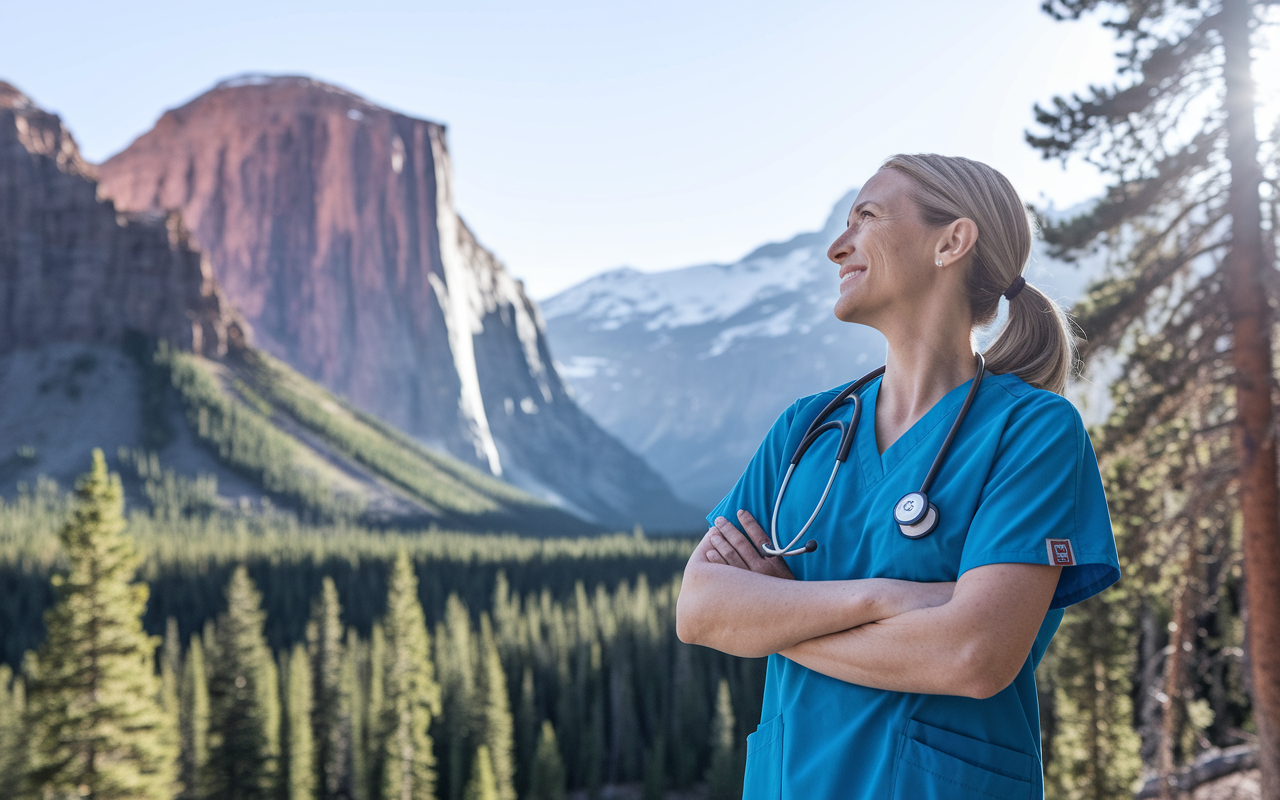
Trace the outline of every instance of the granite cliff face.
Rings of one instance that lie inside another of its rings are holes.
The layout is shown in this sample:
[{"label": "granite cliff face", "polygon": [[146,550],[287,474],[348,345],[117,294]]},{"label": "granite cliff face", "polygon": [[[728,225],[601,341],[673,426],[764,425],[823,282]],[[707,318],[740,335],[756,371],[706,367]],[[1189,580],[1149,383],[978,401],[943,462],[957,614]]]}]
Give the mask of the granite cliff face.
[{"label": "granite cliff face", "polygon": [[175,214],[122,214],[97,199],[93,168],[82,159],[72,137],[57,116],[44,112],[13,86],[0,81],[0,356],[17,348],[69,341],[121,342],[127,330],[162,337],[196,353],[215,356],[225,354],[229,345],[244,341],[247,327],[225,300],[203,255],[191,246],[180,218]]},{"label": "granite cliff face", "polygon": [[352,517],[370,521],[557,534],[583,533],[598,529],[485,473],[428,449],[359,412],[278,361],[265,356],[248,341],[248,327],[223,296],[206,257],[190,243],[179,212],[123,214],[98,197],[94,169],[82,160],[72,138],[56,116],[43,112],[13,87],[0,81],[0,399],[0,498],[47,476],[66,486],[89,464],[89,449],[100,447],[123,477],[131,504],[164,505],[167,513],[286,507],[317,518]]},{"label": "granite cliff face", "polygon": [[382,109],[344,90],[304,78],[249,77],[226,82],[184,106],[165,113],[153,129],[99,168],[102,194],[130,212],[180,210],[229,296],[253,326],[259,346],[367,410],[418,438],[590,519],[609,524],[665,529],[685,528],[698,517],[674,497],[659,475],[578,409],[552,365],[538,310],[494,256],[481,246],[453,209],[450,164],[443,126]]}]

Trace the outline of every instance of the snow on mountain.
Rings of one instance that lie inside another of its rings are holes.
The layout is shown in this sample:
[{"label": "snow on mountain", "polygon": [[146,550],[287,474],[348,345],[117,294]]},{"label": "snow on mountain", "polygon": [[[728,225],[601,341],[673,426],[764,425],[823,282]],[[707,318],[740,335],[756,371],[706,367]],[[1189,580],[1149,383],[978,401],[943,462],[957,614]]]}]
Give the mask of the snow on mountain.
[{"label": "snow on mountain", "polygon": [[[883,362],[884,342],[878,331],[837,321],[831,310],[838,295],[837,267],[826,259],[826,249],[842,229],[856,190],[838,201],[822,230],[760,247],[733,264],[708,264],[654,273],[622,268],[600,274],[541,303],[559,375],[571,385],[578,403],[610,432],[650,462],[683,499],[708,510],[729,490],[774,420],[796,398],[844,383]],[[1100,258],[1077,267],[1050,259],[1037,241],[1027,279],[1068,304],[1100,268]]]}]

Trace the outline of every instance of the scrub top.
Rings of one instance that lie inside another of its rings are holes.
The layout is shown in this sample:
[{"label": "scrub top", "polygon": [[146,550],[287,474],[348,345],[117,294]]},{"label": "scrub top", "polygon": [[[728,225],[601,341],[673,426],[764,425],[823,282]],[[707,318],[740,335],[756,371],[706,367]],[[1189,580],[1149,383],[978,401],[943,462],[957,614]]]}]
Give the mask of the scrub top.
[{"label": "scrub top", "polygon": [[[882,454],[878,450],[873,426],[880,378],[860,389],[863,406],[852,450],[807,538],[817,539],[818,551],[786,559],[798,580],[833,580],[881,577],[924,582],[953,581],[969,569],[995,563],[1065,564],[1049,611],[1027,659],[1012,684],[989,699],[893,692],[852,684],[818,673],[776,654],[769,656],[761,724],[748,739],[744,800],[826,800],[1039,799],[1044,794],[1035,670],[1062,618],[1064,608],[1104,590],[1120,577],[1113,535],[1095,454],[1078,412],[1063,396],[1031,387],[1014,374],[986,374],[928,495],[941,517],[933,533],[915,541],[900,534],[891,509],[903,494],[919,489],[972,383],[954,388]],[[719,515],[736,522],[736,511],[746,509],[767,528],[779,484],[806,429],[842,387],[798,400],[779,417],[735,487],[707,517],[709,524]],[[839,445],[838,432],[824,433],[803,456],[788,486],[779,516],[779,538],[784,544],[801,528],[822,496]],[[850,421],[853,406],[850,400],[828,418]]]}]

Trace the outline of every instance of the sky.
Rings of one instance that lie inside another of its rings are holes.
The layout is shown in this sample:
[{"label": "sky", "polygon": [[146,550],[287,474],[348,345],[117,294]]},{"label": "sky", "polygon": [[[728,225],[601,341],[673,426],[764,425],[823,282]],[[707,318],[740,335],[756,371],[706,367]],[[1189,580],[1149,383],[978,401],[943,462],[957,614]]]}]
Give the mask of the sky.
[{"label": "sky", "polygon": [[1098,195],[1104,183],[1088,164],[1046,162],[1023,141],[1035,103],[1115,80],[1114,38],[1094,19],[1058,23],[1039,11],[1039,0],[809,1],[648,0],[640,2],[328,2],[73,2],[59,3],[57,17],[35,2],[8,5],[0,76],[64,119],[90,161],[101,162],[150,128],[164,110],[180,105],[226,78],[246,73],[302,74],[342,86],[394,110],[447,124],[458,210],[485,245],[541,300],[606,269],[625,265],[648,271],[737,259],[757,246],[821,227],[835,202],[894,152],[937,152],[980,159],[1005,172],[1028,201],[1066,207]]}]

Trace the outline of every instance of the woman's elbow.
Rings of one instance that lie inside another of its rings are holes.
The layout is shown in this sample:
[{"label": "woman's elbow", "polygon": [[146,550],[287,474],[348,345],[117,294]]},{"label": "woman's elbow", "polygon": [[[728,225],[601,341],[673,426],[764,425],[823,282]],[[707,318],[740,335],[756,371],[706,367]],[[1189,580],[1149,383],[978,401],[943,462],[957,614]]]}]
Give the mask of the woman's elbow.
[{"label": "woman's elbow", "polygon": [[676,603],[676,633],[679,640],[686,644],[701,644],[705,622],[702,618],[699,588],[696,576],[691,574],[691,570],[686,570],[682,581],[680,590]]},{"label": "woman's elbow", "polygon": [[1011,665],[1010,660],[1005,654],[999,653],[986,642],[972,642],[965,646],[960,667],[954,674],[960,680],[955,693],[962,696],[982,700],[991,698],[1012,684],[1021,668],[1021,663]]}]

